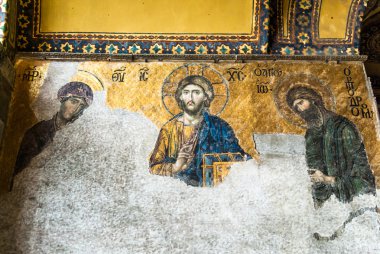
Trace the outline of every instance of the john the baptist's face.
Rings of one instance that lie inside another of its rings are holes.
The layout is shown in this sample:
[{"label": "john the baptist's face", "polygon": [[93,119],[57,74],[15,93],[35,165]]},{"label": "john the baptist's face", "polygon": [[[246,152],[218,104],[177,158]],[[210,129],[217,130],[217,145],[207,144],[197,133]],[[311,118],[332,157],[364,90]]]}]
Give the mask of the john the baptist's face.
[{"label": "john the baptist's face", "polygon": [[190,114],[196,114],[200,112],[203,109],[205,101],[207,100],[207,97],[205,93],[201,87],[197,85],[191,84],[187,84],[182,90],[180,98],[183,103],[182,103],[184,111]]},{"label": "john the baptist's face", "polygon": [[294,100],[293,105],[293,110],[303,118],[310,127],[313,127],[320,126],[323,122],[321,110],[311,101],[307,99],[301,98]]},{"label": "john the baptist's face", "polygon": [[69,98],[62,102],[61,105],[59,113],[62,119],[64,119],[67,121],[71,121],[79,116],[81,112],[85,109],[87,105],[84,99],[80,97],[69,97]]},{"label": "john the baptist's face", "polygon": [[296,99],[293,103],[293,108],[294,108],[296,112],[302,112],[309,109],[310,107],[310,101],[306,99],[300,98],[301,99]]}]

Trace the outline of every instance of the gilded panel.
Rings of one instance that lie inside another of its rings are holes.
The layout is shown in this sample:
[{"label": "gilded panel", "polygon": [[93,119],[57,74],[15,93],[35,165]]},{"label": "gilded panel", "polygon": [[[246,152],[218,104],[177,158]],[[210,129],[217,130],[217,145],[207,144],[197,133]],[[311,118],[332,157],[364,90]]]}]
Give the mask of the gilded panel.
[{"label": "gilded panel", "polygon": [[237,2],[232,0],[216,1],[204,1],[200,0],[182,1],[167,0],[159,1],[150,0],[140,1],[127,1],[119,0],[113,1],[112,5],[105,2],[88,0],[75,0],[65,1],[52,0],[48,1],[41,1],[41,9],[40,14],[41,20],[40,29],[40,33],[53,33],[57,32],[66,33],[85,33],[90,31],[94,33],[139,34],[229,34],[251,34],[256,24],[254,12],[257,11],[255,2],[250,0],[245,0]]},{"label": "gilded panel", "polygon": [[38,0],[26,1],[20,0],[18,19],[20,27],[17,42],[19,51],[81,53],[136,54],[258,54],[267,53],[269,21],[269,7],[268,0],[227,1],[174,1],[170,0],[158,1],[117,1],[110,5],[100,1],[44,1]]},{"label": "gilded panel", "polygon": [[319,38],[334,38],[339,39],[337,38],[344,39],[346,36],[347,24],[349,23],[347,19],[349,16],[349,14],[352,2],[351,0],[347,0],[343,1],[323,1],[320,8],[319,21]]}]

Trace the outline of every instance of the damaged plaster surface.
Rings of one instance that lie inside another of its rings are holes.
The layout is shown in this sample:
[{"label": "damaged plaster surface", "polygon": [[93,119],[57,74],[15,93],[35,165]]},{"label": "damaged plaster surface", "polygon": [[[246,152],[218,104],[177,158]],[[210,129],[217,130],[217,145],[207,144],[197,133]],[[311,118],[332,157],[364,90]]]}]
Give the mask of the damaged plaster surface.
[{"label": "damaged plaster surface", "polygon": [[158,134],[158,129],[142,115],[119,110],[110,110],[104,107],[104,94],[98,93],[92,106],[76,122],[59,132],[50,146],[32,161],[31,165],[16,178],[14,191],[1,198],[3,226],[1,232],[1,249],[16,253],[209,253],[353,253],[357,252],[376,253],[379,249],[380,232],[379,215],[369,212],[355,219],[348,225],[342,236],[331,242],[319,242],[313,238],[313,233],[318,232],[323,235],[329,235],[346,220],[350,212],[364,206],[375,206],[376,198],[369,196],[357,197],[351,204],[341,204],[334,197],[318,210],[314,209],[310,191],[310,183],[303,155],[274,153],[262,156],[262,164],[258,164],[252,160],[236,165],[225,182],[214,188],[198,188],[190,187],[173,178],[149,175],[147,160]]},{"label": "damaged plaster surface", "polygon": [[[141,114],[120,110],[111,110],[105,106],[106,92],[95,92],[94,102],[77,121],[56,133],[54,140],[43,152],[34,158],[29,166],[15,179],[14,191],[0,197],[0,248],[5,253],[359,253],[378,253],[380,237],[380,215],[368,211],[350,222],[341,236],[330,242],[318,241],[312,236],[316,232],[329,237],[348,217],[351,212],[363,207],[373,207],[380,204],[380,198],[367,195],[357,197],[349,204],[343,204],[332,198],[319,209],[314,208],[311,193],[311,185],[305,160],[303,136],[294,135],[255,135],[255,141],[262,160],[259,164],[252,160],[234,165],[230,174],[223,183],[213,188],[197,188],[188,186],[176,179],[149,174],[148,158],[153,149],[159,130],[153,123]],[[63,73],[58,71],[64,64],[54,62],[39,98],[33,106],[39,120],[50,118],[60,105],[55,100],[56,92],[76,70],[75,64]]]}]

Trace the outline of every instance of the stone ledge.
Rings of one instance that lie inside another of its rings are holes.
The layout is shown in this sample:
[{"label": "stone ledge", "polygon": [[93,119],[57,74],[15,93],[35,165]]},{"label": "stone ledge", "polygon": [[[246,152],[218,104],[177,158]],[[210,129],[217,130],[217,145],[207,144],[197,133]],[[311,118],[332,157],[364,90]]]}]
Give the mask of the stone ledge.
[{"label": "stone ledge", "polygon": [[98,54],[66,53],[57,53],[35,52],[22,52],[17,53],[16,58],[29,58],[47,60],[62,60],[79,61],[83,60],[104,61],[138,61],[136,62],[145,61],[182,61],[180,60],[189,61],[211,61],[215,62],[224,61],[230,61],[239,62],[263,60],[292,60],[325,61],[359,61],[363,62],[367,60],[368,57],[364,55],[352,56],[306,56],[296,55],[292,56],[274,55],[221,55],[215,54],[211,55],[178,55],[168,54],[162,55],[148,54],[132,55],[134,54],[116,55],[106,54],[102,53]]}]

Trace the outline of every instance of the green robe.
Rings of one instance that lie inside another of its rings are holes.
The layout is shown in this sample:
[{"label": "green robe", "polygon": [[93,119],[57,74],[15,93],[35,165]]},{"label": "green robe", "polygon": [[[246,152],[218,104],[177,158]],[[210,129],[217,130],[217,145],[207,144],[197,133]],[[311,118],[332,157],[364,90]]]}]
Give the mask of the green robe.
[{"label": "green robe", "polygon": [[334,193],[337,198],[342,202],[348,202],[352,201],[353,197],[365,193],[371,193],[376,195],[375,180],[370,167],[361,137],[355,125],[346,118],[332,113],[328,113],[327,119],[321,127],[308,129],[305,136],[306,142],[306,159],[308,167],[312,169],[317,169],[321,171],[326,175],[335,177],[336,181],[335,184],[313,183],[313,198],[316,204],[320,205],[329,198]]}]

